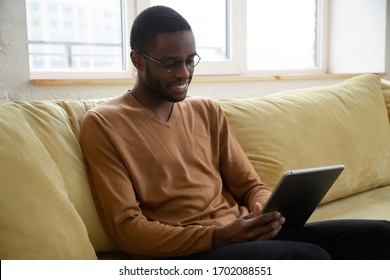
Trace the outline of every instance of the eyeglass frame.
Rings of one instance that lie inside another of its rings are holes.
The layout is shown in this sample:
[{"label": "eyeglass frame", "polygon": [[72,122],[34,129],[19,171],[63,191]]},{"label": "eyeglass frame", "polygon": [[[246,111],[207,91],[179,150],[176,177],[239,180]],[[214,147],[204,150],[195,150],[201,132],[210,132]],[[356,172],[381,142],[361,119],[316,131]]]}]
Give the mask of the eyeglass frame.
[{"label": "eyeglass frame", "polygon": [[195,65],[195,61],[192,59],[193,66],[189,66],[188,63],[191,63],[187,60],[189,59],[184,60],[176,59],[172,59],[172,60],[174,63],[170,65],[154,58],[140,51],[137,51],[139,54],[148,59],[160,65],[166,69],[168,73],[172,73],[171,72],[176,70],[184,63],[187,69],[187,70],[191,71],[198,65],[201,60],[201,58],[196,52],[193,57],[198,57],[199,60],[198,60],[196,64]]}]

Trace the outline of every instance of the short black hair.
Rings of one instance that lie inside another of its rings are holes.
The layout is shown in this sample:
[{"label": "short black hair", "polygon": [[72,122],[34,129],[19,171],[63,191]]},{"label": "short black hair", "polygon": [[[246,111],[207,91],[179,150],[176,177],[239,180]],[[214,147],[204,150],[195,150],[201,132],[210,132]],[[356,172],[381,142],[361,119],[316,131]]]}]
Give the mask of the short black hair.
[{"label": "short black hair", "polygon": [[130,35],[130,46],[132,50],[139,51],[145,51],[146,47],[152,46],[157,35],[157,34],[164,33],[182,31],[192,31],[191,27],[185,18],[177,12],[171,8],[164,6],[153,6],[146,9],[139,14],[134,21],[132,27]]}]

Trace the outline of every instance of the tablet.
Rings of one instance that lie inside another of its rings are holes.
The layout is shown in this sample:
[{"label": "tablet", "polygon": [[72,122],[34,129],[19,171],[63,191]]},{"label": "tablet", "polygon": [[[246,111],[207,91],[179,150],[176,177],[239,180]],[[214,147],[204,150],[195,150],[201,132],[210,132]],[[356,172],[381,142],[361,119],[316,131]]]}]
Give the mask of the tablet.
[{"label": "tablet", "polygon": [[286,218],[285,223],[282,227],[281,232],[285,232],[301,228],[307,221],[326,194],[344,169],[344,165],[340,164],[341,165],[336,165],[312,168],[293,170],[286,171],[281,178],[269,199],[263,208],[263,213],[274,211],[278,211]]}]

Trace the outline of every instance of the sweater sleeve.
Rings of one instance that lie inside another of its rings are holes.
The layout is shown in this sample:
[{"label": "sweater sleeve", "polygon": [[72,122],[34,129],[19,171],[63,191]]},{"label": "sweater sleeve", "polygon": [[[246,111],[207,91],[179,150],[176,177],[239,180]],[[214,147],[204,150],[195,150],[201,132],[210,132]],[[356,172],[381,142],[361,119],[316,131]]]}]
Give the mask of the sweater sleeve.
[{"label": "sweater sleeve", "polygon": [[105,131],[105,126],[110,125],[98,112],[89,111],[83,119],[81,135],[81,143],[87,163],[87,169],[91,190],[99,216],[105,228],[115,243],[124,251],[137,258],[160,258],[192,254],[211,249],[214,226],[201,226],[197,225],[184,227],[167,225],[156,221],[150,221],[143,215],[138,202],[129,173],[114,145],[110,135]]},{"label": "sweater sleeve", "polygon": [[218,126],[220,142],[220,172],[224,183],[224,187],[231,193],[238,203],[247,207],[249,211],[252,211],[255,202],[259,202],[263,205],[268,199],[271,193],[271,191],[267,185],[261,181],[261,179],[254,168],[229,126],[228,121],[221,108],[218,105]]}]

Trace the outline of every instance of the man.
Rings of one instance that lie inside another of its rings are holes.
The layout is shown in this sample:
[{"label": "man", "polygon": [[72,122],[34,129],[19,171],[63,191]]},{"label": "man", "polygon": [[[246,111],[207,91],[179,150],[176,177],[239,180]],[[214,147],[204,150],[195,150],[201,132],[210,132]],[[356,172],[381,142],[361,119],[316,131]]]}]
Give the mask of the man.
[{"label": "man", "polygon": [[261,180],[229,129],[227,121],[220,107],[211,100],[186,97],[195,67],[200,59],[196,52],[194,35],[188,22],[175,11],[167,7],[157,6],[145,10],[134,21],[131,33],[131,59],[138,72],[137,79],[133,89],[88,112],[82,122],[82,146],[87,161],[90,184],[97,209],[103,224],[111,237],[122,250],[134,258],[247,259],[280,259],[381,258],[390,258],[390,224],[385,221],[346,221],[311,224],[294,233],[278,234],[285,220],[278,212],[262,213],[261,208],[270,195],[270,190]]}]

